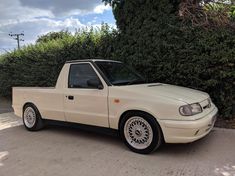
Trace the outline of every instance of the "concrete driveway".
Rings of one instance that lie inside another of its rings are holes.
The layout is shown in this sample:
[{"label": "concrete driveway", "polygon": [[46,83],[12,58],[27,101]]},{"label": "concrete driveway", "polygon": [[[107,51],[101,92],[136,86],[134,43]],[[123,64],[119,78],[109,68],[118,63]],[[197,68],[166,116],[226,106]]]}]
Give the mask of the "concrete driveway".
[{"label": "concrete driveway", "polygon": [[149,155],[142,155],[131,152],[126,148],[119,138],[111,136],[100,134],[64,127],[50,127],[38,132],[28,132],[23,127],[20,119],[16,117],[12,113],[0,114],[0,176],[50,176],[54,175],[59,176],[119,176],[138,176],[142,175],[149,176],[163,176],[167,175],[180,176],[208,176],[212,175],[235,176],[235,130],[220,129],[216,128],[207,136],[201,140],[190,144],[164,145],[157,151]]}]

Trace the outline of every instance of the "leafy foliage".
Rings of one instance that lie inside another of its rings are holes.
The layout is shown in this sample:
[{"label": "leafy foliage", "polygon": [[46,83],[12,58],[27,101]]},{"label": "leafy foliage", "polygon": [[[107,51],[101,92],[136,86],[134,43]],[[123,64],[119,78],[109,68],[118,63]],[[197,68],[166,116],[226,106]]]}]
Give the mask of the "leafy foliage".
[{"label": "leafy foliage", "polygon": [[232,21],[235,22],[235,5],[233,5],[230,7],[230,11],[229,14],[231,18]]},{"label": "leafy foliage", "polygon": [[233,20],[231,18],[231,14],[230,16],[231,11],[231,7],[232,5],[226,0],[181,0],[179,6],[179,15],[183,21],[189,21],[191,22],[193,26],[200,26],[206,28],[212,28],[224,26],[230,27],[235,29]]},{"label": "leafy foliage", "polygon": [[38,37],[38,40],[37,38],[36,43],[45,42],[47,42],[53,40],[62,39],[71,35],[72,34],[67,31],[61,31],[59,32],[50,32],[44,35]]}]

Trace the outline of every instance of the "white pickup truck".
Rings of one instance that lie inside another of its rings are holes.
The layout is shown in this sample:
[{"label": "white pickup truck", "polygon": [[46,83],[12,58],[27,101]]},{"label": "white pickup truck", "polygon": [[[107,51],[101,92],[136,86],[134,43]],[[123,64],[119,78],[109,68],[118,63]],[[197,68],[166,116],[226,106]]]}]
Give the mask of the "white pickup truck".
[{"label": "white pickup truck", "polygon": [[124,142],[132,151],[140,153],[150,153],[159,147],[163,142],[170,143],[188,143],[200,139],[210,132],[214,125],[218,110],[211,100],[208,94],[200,91],[187,88],[160,83],[148,83],[137,73],[132,69],[121,62],[108,60],[76,60],[66,62],[58,78],[56,88],[13,87],[13,106],[15,114],[23,118],[24,125],[28,130],[33,131],[41,129],[44,125],[46,119],[61,121],[71,122],[114,129],[118,131]]}]

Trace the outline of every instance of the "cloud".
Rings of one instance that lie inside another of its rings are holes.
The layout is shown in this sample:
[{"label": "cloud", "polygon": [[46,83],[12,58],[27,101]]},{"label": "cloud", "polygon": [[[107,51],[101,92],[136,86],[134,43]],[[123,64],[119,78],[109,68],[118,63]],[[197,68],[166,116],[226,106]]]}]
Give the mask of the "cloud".
[{"label": "cloud", "polygon": [[41,35],[47,33],[51,31],[56,31],[65,30],[74,31],[78,28],[85,27],[85,25],[81,23],[78,19],[70,18],[69,18],[62,20],[57,20],[45,18],[40,18],[42,19],[34,19],[26,21],[21,22],[16,24],[9,24],[1,27],[0,34],[0,46],[6,46],[3,48],[7,49],[16,47],[16,41],[9,37],[8,33],[3,31],[10,31],[14,33],[24,31],[24,42],[21,42],[21,44],[25,45],[30,43],[34,43],[37,38]]},{"label": "cloud", "polygon": [[47,10],[51,11],[55,16],[67,15],[78,14],[97,13],[101,13],[105,10],[111,9],[110,8],[109,6],[105,6],[102,4],[102,0],[20,0],[21,5],[25,7],[36,8],[40,9]]},{"label": "cloud", "polygon": [[19,1],[17,0],[11,0],[3,1],[5,0],[0,0],[0,27],[3,25],[16,23],[24,21],[26,21],[35,17],[42,16],[50,17],[54,17],[54,15],[52,13],[52,12],[46,10],[35,8],[22,7]]},{"label": "cloud", "polygon": [[[70,31],[74,31],[78,28],[83,27],[86,25],[99,26],[101,22],[101,20],[105,22],[106,19],[110,21],[111,10],[110,6],[105,6],[102,2],[102,0],[0,0],[0,53],[6,49],[11,49],[16,48],[16,41],[9,37],[8,35],[10,32],[15,33],[20,33],[24,30],[24,40],[25,40],[22,44],[34,43],[37,37],[48,32],[55,31],[59,31],[65,29]],[[98,20],[96,16],[100,16]],[[81,23],[80,18],[82,21]]]},{"label": "cloud", "polygon": [[102,13],[106,10],[111,10],[111,7],[108,5],[101,4],[99,5],[94,8],[94,12],[98,14]]},{"label": "cloud", "polygon": [[101,0],[45,0],[10,0],[4,1],[6,0],[0,0],[0,27],[3,25],[16,23],[25,21],[38,17],[45,17],[52,18],[57,17],[62,17],[64,18],[76,15],[85,15],[94,13],[99,14],[103,13],[105,10],[109,10],[112,8],[111,7],[107,5],[107,6],[104,5]]}]

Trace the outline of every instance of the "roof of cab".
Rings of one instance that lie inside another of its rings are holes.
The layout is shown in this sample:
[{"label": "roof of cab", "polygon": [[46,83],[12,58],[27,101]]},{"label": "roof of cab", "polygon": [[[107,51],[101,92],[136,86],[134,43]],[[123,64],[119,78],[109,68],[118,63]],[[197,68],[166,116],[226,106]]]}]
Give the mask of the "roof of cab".
[{"label": "roof of cab", "polygon": [[66,63],[71,63],[84,62],[94,62],[98,61],[107,62],[121,62],[119,61],[112,60],[98,59],[83,59],[81,60],[74,60],[66,61]]}]

